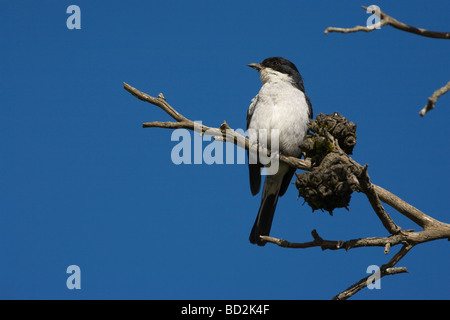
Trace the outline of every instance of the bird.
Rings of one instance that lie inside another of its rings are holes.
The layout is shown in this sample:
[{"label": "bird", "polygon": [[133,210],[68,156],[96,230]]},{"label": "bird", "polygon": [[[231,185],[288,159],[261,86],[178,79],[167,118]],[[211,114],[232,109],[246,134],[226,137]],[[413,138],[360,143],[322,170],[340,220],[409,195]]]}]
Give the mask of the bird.
[{"label": "bird", "polygon": [[[247,132],[249,141],[252,145],[259,144],[270,150],[272,137],[270,132],[278,132],[278,152],[286,156],[301,157],[300,145],[308,130],[308,124],[312,119],[313,111],[311,102],[305,91],[302,77],[294,63],[282,57],[270,57],[259,63],[251,63],[247,65],[259,72],[262,85],[258,93],[251,101],[247,114]],[[260,207],[249,238],[250,242],[259,246],[264,246],[266,242],[262,240],[259,236],[269,236],[275,211],[279,197],[284,195],[296,170],[285,163],[279,162],[276,174],[266,175],[262,192]],[[248,151],[250,189],[254,197],[260,192],[262,170],[264,166],[258,154]],[[270,131],[274,129],[279,131]]]}]

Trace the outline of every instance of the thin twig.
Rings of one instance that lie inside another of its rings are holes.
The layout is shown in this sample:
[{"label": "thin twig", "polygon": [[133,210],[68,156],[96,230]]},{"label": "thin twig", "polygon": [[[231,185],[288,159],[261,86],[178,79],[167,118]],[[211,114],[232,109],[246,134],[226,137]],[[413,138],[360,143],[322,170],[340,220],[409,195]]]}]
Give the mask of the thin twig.
[{"label": "thin twig", "polygon": [[[379,11],[380,20],[378,23],[371,26],[356,26],[352,28],[343,28],[329,27],[323,32],[326,34],[330,32],[348,33],[361,31],[370,32],[384,26],[389,25],[397,29],[422,36],[440,39],[450,39],[450,32],[442,32],[432,31],[412,26],[399,21],[380,10]],[[363,9],[367,11],[368,7],[362,6]]]},{"label": "thin twig", "polygon": [[350,33],[362,31],[367,32],[371,32],[384,26],[388,24],[387,22],[383,20],[371,26],[362,26],[358,25],[352,28],[327,27],[324,32],[326,35],[330,32],[346,33]]},{"label": "thin twig", "polygon": [[420,116],[422,116],[423,117],[426,113],[435,108],[435,105],[440,96],[441,96],[447,92],[450,91],[450,80],[446,85],[439,89],[434,92],[431,97],[428,98],[428,102],[426,106],[419,112]]}]

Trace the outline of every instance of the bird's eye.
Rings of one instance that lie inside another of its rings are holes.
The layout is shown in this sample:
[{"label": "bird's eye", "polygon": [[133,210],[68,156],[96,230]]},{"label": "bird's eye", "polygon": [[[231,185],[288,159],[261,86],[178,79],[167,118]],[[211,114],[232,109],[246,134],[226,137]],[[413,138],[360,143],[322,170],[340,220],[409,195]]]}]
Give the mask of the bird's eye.
[{"label": "bird's eye", "polygon": [[273,66],[279,66],[280,65],[279,61],[273,61]]}]

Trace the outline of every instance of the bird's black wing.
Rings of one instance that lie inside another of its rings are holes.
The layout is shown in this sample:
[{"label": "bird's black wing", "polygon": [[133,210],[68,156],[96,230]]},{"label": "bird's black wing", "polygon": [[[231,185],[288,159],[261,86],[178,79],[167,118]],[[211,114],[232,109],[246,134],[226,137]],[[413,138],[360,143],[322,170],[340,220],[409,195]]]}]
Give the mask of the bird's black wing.
[{"label": "bird's black wing", "polygon": [[312,120],[313,118],[313,111],[312,104],[309,98],[306,94],[307,93],[304,93],[306,102],[307,102],[308,107],[308,111],[309,119]]},{"label": "bird's black wing", "polygon": [[282,183],[280,187],[279,195],[280,197],[284,195],[287,190],[289,186],[293,176],[296,170],[296,168],[294,168],[290,167],[288,172],[284,175]]},{"label": "bird's black wing", "polygon": [[[252,195],[256,195],[259,191],[261,186],[261,168],[263,167],[258,160],[257,153],[254,153],[247,150],[248,159],[249,175],[250,187]],[[254,109],[258,99],[258,95],[252,99],[247,115],[247,119],[246,130],[248,130],[250,124]]]}]

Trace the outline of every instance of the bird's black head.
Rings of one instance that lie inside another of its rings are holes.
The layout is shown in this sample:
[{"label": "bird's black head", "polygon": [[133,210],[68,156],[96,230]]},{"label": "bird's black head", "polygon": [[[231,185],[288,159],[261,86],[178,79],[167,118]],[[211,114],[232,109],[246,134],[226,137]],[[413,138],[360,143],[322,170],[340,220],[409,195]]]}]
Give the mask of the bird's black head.
[{"label": "bird's black head", "polygon": [[261,64],[261,66],[270,68],[279,72],[291,75],[293,75],[297,73],[299,74],[299,72],[297,68],[293,63],[286,59],[282,57],[272,57],[264,60]]},{"label": "bird's black head", "polygon": [[304,91],[303,81],[301,76],[297,68],[293,63],[286,59],[282,57],[271,57],[266,59],[260,63],[252,63],[247,65],[261,72],[263,69],[268,68],[290,76],[293,82],[300,90]]}]

